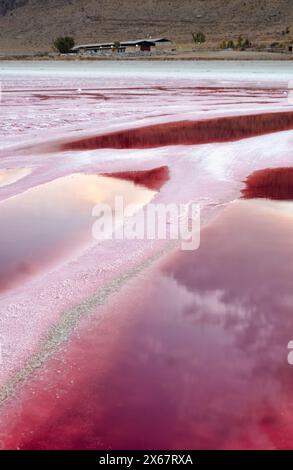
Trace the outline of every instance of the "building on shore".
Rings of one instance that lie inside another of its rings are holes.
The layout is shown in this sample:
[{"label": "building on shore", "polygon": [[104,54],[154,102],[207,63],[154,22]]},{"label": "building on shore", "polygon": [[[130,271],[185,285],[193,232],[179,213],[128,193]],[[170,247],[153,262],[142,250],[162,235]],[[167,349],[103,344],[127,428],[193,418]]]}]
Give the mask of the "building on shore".
[{"label": "building on shore", "polygon": [[71,49],[71,53],[86,54],[108,54],[112,53],[125,54],[142,54],[156,52],[165,50],[170,48],[171,41],[168,39],[163,37],[152,39],[153,38],[116,42],[98,43],[78,45]]}]

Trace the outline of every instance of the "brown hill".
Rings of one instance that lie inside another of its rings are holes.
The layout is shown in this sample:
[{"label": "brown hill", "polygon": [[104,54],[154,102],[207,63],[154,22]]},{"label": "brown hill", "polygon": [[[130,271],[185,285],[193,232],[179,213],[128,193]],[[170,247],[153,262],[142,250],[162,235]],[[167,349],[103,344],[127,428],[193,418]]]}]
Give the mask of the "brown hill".
[{"label": "brown hill", "polygon": [[[285,42],[293,40],[293,15],[292,0],[125,0],[1,0],[0,5],[0,52],[23,52],[51,50],[52,40],[59,35],[68,34],[73,35],[77,42],[113,41],[163,35],[171,38],[179,47],[192,46],[191,32],[201,30],[207,35],[207,47],[213,47],[226,38],[236,39],[241,34],[256,43]],[[289,26],[289,32],[285,32]]]}]

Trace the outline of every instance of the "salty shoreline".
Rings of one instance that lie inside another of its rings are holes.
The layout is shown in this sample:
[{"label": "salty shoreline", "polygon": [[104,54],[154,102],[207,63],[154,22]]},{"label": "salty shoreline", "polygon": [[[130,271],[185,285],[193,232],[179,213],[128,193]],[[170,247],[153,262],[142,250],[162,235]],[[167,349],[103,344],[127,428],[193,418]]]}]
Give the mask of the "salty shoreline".
[{"label": "salty shoreline", "polygon": [[136,56],[118,55],[94,55],[96,56],[70,54],[66,55],[34,53],[29,54],[17,53],[9,53],[0,55],[0,61],[6,60],[11,61],[27,60],[28,61],[51,61],[49,60],[58,61],[111,61],[115,62],[124,61],[178,61],[182,60],[187,61],[257,61],[293,61],[293,53],[266,52],[252,51],[217,51],[207,50],[205,51],[182,51],[148,56],[146,55]]}]

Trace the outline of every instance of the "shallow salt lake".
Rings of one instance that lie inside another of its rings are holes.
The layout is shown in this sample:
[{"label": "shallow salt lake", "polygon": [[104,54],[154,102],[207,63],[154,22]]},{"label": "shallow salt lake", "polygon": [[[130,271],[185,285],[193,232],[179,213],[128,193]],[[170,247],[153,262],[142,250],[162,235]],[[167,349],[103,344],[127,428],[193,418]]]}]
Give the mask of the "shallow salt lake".
[{"label": "shallow salt lake", "polygon": [[[88,449],[120,448],[127,449],[191,449],[289,448],[292,439],[291,424],[293,410],[290,398],[293,384],[293,375],[286,359],[286,346],[292,335],[292,311],[291,304],[293,257],[293,203],[263,200],[233,201],[202,233],[201,247],[193,253],[178,252],[151,269],[150,274],[144,282],[132,280],[108,305],[109,313],[100,324],[92,315],[90,321],[83,322],[78,335],[74,335],[68,348],[48,362],[23,394],[21,402],[15,402],[16,409],[10,407],[8,416],[16,416],[6,431],[7,447],[29,449],[83,448]],[[54,422],[63,432],[56,435]]]},{"label": "shallow salt lake", "polygon": [[0,218],[1,222],[0,245],[0,292],[10,288],[32,276],[36,273],[54,265],[70,255],[76,255],[77,250],[92,242],[93,210],[94,205],[107,203],[114,210],[116,194],[123,198],[125,204],[136,204],[138,210],[150,201],[156,193],[141,186],[137,186],[133,183],[119,179],[95,175],[71,174],[42,185],[36,186],[27,191],[0,203]]},{"label": "shallow salt lake", "polygon": [[[0,371],[0,441],[2,449],[162,449],[293,448],[291,427],[293,412],[290,400],[293,384],[293,370],[287,360],[289,341],[293,340],[292,293],[292,199],[293,191],[292,156],[293,107],[290,90],[293,77],[292,62],[175,61],[171,62],[0,62],[2,98],[0,111],[3,117],[0,138],[0,333],[2,360]],[[97,202],[113,203],[115,196],[120,196],[147,209],[149,203],[168,204],[198,203],[201,211],[201,242],[198,249],[188,253],[166,240],[94,240],[91,235],[92,209]]]}]

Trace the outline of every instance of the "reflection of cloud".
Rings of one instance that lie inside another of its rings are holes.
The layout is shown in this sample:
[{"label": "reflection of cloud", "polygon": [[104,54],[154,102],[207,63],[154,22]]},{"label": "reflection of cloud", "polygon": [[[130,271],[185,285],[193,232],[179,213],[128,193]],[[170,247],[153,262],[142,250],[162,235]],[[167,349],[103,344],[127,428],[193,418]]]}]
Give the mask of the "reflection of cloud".
[{"label": "reflection of cloud", "polygon": [[[293,216],[293,201],[288,201],[274,200],[274,201],[267,199],[257,199],[250,202],[255,205],[256,205],[262,210],[268,212],[273,216],[282,216],[287,217],[291,220]],[[292,225],[292,221],[288,220]]]},{"label": "reflection of cloud", "polygon": [[196,253],[179,253],[174,262],[166,263],[163,268],[164,275],[170,276],[188,292],[193,294],[192,304],[183,312],[191,314],[196,325],[208,328],[217,325],[235,346],[250,362],[251,366],[264,378],[265,374],[272,381],[275,373],[287,368],[286,349],[289,340],[293,338],[293,322],[291,297],[293,273],[293,246],[291,238],[291,228],[292,224],[288,225],[288,218],[283,216],[293,204],[268,201],[242,201],[230,205],[224,210],[217,220],[203,231],[201,247]]},{"label": "reflection of cloud", "polygon": [[208,290],[204,292],[193,292],[193,305],[194,313],[197,319],[201,319],[203,320],[208,318],[209,321],[213,321],[217,323],[222,323],[226,321],[228,316],[237,316],[237,318],[246,318],[247,310],[243,304],[242,306],[240,301],[231,302],[229,303],[225,301],[225,290]]}]

